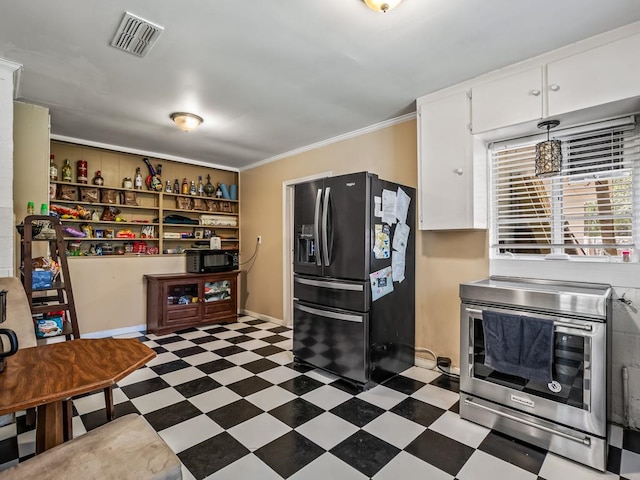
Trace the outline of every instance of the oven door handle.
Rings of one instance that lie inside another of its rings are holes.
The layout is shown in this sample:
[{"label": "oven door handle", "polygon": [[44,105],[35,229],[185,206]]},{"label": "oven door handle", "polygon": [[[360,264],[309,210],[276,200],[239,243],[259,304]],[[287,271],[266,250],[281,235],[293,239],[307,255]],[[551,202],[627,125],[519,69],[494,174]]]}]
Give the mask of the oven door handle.
[{"label": "oven door handle", "polygon": [[553,429],[518,417],[474,402],[472,398],[467,398],[464,403],[470,406],[489,411],[494,414],[505,418],[546,432],[551,434],[560,436],[567,439],[589,446],[591,442],[590,438],[586,437],[579,437],[559,431]]},{"label": "oven door handle", "polygon": [[[586,324],[576,324],[565,322],[554,321],[554,327],[564,327],[564,328],[581,330],[590,332],[594,330],[593,329],[592,325]],[[483,312],[482,310],[470,308],[464,308],[468,313],[481,315]]]}]

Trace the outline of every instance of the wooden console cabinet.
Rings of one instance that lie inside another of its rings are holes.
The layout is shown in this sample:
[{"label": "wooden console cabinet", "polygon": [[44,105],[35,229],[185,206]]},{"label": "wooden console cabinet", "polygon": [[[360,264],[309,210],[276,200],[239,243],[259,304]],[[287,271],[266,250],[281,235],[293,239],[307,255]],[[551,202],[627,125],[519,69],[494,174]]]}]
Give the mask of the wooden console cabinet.
[{"label": "wooden console cabinet", "polygon": [[237,317],[237,278],[239,271],[204,274],[179,273],[173,274],[157,274],[143,275],[147,282],[147,331],[156,334],[161,335],[179,330],[210,323],[233,322]]}]

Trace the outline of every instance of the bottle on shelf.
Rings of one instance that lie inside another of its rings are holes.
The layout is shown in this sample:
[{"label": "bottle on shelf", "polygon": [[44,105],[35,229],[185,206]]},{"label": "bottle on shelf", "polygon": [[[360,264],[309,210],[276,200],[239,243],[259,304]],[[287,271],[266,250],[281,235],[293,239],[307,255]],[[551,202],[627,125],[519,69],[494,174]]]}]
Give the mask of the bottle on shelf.
[{"label": "bottle on shelf", "polygon": [[133,187],[133,183],[131,178],[127,177],[126,176],[123,180],[123,188],[130,189]]},{"label": "bottle on shelf", "polygon": [[62,181],[67,182],[71,182],[72,180],[72,170],[68,159],[65,159],[64,164],[62,167],[61,171]]},{"label": "bottle on shelf", "polygon": [[101,172],[99,169],[98,172],[97,170],[93,179],[92,178],[92,183],[95,185],[101,186],[104,185],[104,180],[102,176],[101,177]]},{"label": "bottle on shelf", "polygon": [[142,190],[143,181],[141,172],[140,167],[137,167],[134,179],[134,188],[137,190]]},{"label": "bottle on shelf", "polygon": [[166,183],[165,189],[165,193],[172,193],[172,188],[170,180],[167,180]]},{"label": "bottle on shelf", "polygon": [[34,202],[28,202],[27,205],[27,215],[34,215]]},{"label": "bottle on shelf", "polygon": [[203,190],[207,197],[211,197],[215,191],[215,187],[213,185],[210,180],[210,176],[208,173],[207,178],[207,183],[204,185]]},{"label": "bottle on shelf", "polygon": [[181,188],[181,193],[184,194],[189,194],[189,185],[187,181],[186,176],[183,180]]},{"label": "bottle on shelf", "polygon": [[55,181],[59,180],[58,179],[58,168],[55,162],[55,155],[51,153],[50,158],[50,180]]},{"label": "bottle on shelf", "polygon": [[88,182],[88,168],[87,161],[82,159],[77,161],[77,182],[83,184],[87,184]]},{"label": "bottle on shelf", "polygon": [[42,203],[40,209],[40,215],[49,215],[49,209],[47,204],[46,203]]},{"label": "bottle on shelf", "polygon": [[220,183],[218,183],[215,193],[215,197],[218,198],[222,198],[223,196],[222,188]]},{"label": "bottle on shelf", "polygon": [[176,178],[174,182],[173,189],[173,193],[178,194],[180,193],[180,184],[178,179]]},{"label": "bottle on shelf", "polygon": [[192,180],[189,187],[189,194],[192,195],[196,195],[197,193],[197,188],[194,180]]},{"label": "bottle on shelf", "polygon": [[197,195],[202,196],[204,195],[204,186],[202,180],[202,176],[199,176],[198,178],[197,191]]}]

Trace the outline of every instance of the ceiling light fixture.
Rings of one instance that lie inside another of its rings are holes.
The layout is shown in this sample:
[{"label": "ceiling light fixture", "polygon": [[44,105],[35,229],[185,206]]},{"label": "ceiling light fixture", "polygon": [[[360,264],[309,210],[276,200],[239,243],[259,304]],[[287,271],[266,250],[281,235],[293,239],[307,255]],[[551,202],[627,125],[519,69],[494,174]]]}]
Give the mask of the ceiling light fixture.
[{"label": "ceiling light fixture", "polygon": [[557,120],[549,120],[538,123],[538,128],[547,128],[547,140],[536,144],[535,169],[535,173],[537,177],[545,177],[555,175],[561,172],[562,154],[560,140],[549,140],[549,130],[556,127],[561,123]]},{"label": "ceiling light fixture", "polygon": [[388,11],[393,9],[399,5],[403,0],[363,0],[369,8],[377,12],[381,13],[385,13]]},{"label": "ceiling light fixture", "polygon": [[181,112],[175,112],[170,115],[170,117],[176,124],[179,128],[186,132],[196,129],[202,122],[203,124],[203,119],[199,116],[191,113]]}]

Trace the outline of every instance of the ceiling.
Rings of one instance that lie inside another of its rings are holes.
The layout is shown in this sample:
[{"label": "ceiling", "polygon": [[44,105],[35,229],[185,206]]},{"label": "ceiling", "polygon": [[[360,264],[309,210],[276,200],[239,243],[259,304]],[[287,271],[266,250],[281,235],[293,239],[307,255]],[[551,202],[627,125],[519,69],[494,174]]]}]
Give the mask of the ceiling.
[{"label": "ceiling", "polygon": [[[640,19],[638,0],[406,0],[394,10],[382,15],[369,10],[361,0],[179,0],[32,0],[7,2],[0,16],[0,57],[23,65],[18,100],[50,108],[52,134],[98,144],[111,145],[164,158],[186,159],[239,169],[334,137],[414,112],[416,98],[487,72]],[[165,28],[157,42],[144,59],[109,46],[126,10]],[[192,112],[205,118],[200,129],[184,134],[168,118],[175,111]]]}]

